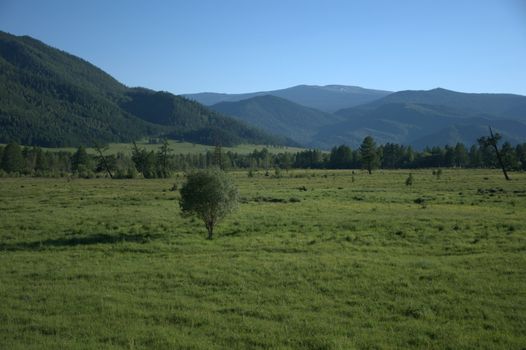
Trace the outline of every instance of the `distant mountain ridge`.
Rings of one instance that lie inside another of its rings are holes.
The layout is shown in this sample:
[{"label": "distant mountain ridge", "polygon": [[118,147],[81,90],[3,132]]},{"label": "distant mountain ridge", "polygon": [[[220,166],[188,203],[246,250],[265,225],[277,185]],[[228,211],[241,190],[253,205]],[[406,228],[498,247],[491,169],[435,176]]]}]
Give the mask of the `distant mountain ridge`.
[{"label": "distant mountain ridge", "polygon": [[[438,88],[426,91],[412,90],[393,92],[340,85],[314,86],[302,85],[280,90],[233,95],[209,93],[177,96],[167,92],[127,87],[100,69],[82,59],[51,47],[33,38],[0,32],[0,143],[15,141],[25,144],[55,147],[88,145],[94,142],[128,142],[139,138],[164,136],[196,143],[231,145],[242,143],[301,145],[309,147],[327,149],[340,144],[358,147],[365,136],[372,135],[378,143],[398,143],[418,147],[451,144],[458,142],[469,144],[476,142],[477,138],[486,134],[489,124],[507,140],[516,143],[526,141],[526,96],[507,94],[486,94],[464,93]],[[207,107],[194,100],[213,105]]]},{"label": "distant mountain ridge", "polygon": [[340,110],[331,114],[307,107],[270,95],[258,96],[235,102],[222,102],[211,106],[212,109],[258,126],[265,130],[291,138],[304,146],[325,149],[341,144],[347,144],[353,147],[358,147],[365,136],[371,135],[380,143],[396,143],[410,145],[417,147],[462,143],[469,145],[475,143],[479,137],[486,134],[490,124],[509,141],[517,143],[526,141],[526,97],[512,94],[484,94],[462,93],[438,88],[425,91],[402,91],[390,94],[365,104]]},{"label": "distant mountain ridge", "polygon": [[[485,93],[469,93],[457,92],[441,88],[424,91],[414,90],[399,91],[367,104],[360,106],[362,108],[372,108],[389,103],[407,103],[447,107],[461,111],[467,117],[484,114],[503,119],[508,118],[514,118],[526,121],[526,97],[521,95],[509,94]],[[339,110],[337,114],[344,114],[346,110]]]},{"label": "distant mountain ridge", "polygon": [[[487,134],[488,126],[492,125],[510,142],[524,142],[526,138],[526,96],[507,94],[484,94],[464,93],[439,88],[426,91],[401,91],[364,105],[338,111],[334,113],[346,120],[327,127],[314,136],[315,139],[323,140],[329,144],[344,139],[351,145],[358,145],[363,135],[369,134],[378,139],[380,143],[393,142],[412,145],[416,147],[451,144],[458,142],[469,144],[475,143],[478,137]],[[472,130],[479,130],[475,134]]]},{"label": "distant mountain ridge", "polygon": [[290,138],[301,144],[309,144],[312,136],[318,128],[341,121],[338,116],[300,105],[282,98],[270,95],[262,95],[235,102],[223,102],[210,106],[210,108],[224,114],[243,121],[274,134]]},{"label": "distant mountain ridge", "polygon": [[299,85],[290,88],[268,91],[255,92],[239,94],[235,94],[215,93],[209,92],[193,94],[184,94],[183,96],[209,106],[222,102],[235,102],[252,98],[257,96],[270,95],[282,98],[303,106],[317,109],[324,112],[332,113],[338,110],[355,106],[367,103],[388,95],[390,91],[367,89],[355,86],[335,85],[318,86],[314,85]]},{"label": "distant mountain ridge", "polygon": [[220,143],[226,146],[241,143],[278,144],[296,144],[290,140],[274,136],[213,111],[198,103],[169,93],[137,88],[130,89],[87,61],[54,48],[28,36],[16,36],[0,31],[0,142],[17,141],[24,144],[55,147],[64,146],[91,145],[95,142],[127,142],[146,136],[169,136],[192,142],[210,144]]}]

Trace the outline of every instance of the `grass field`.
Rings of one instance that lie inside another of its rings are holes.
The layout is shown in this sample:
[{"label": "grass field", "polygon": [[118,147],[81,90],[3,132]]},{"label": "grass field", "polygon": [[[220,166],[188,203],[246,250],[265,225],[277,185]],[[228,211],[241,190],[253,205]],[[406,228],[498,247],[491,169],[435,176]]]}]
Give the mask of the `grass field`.
[{"label": "grass field", "polygon": [[505,182],[497,170],[445,170],[440,180],[433,177],[430,169],[414,172],[414,186],[405,187],[406,171],[379,171],[370,176],[358,170],[354,176],[350,171],[291,171],[282,178],[265,177],[261,172],[249,179],[245,172],[234,173],[243,201],[238,211],[218,227],[215,240],[205,240],[205,227],[200,221],[179,217],[178,192],[169,191],[174,183],[182,184],[183,176],[167,180],[80,180],[21,178],[0,180],[0,349],[392,349],[525,349],[526,341],[526,174],[512,173],[512,181]]},{"label": "grass field", "polygon": [[[234,147],[222,147],[223,152],[230,152],[241,154],[248,154],[254,151],[255,149],[260,150],[267,148],[270,153],[282,153],[286,152],[293,153],[299,152],[305,150],[301,148],[283,146],[261,145],[242,144]],[[168,140],[171,151],[171,154],[199,154],[214,150],[215,146],[206,145],[183,142],[172,140]],[[129,155],[131,155],[133,147],[133,143],[113,143],[108,145],[107,150],[105,150],[105,154],[116,154],[120,152]],[[149,151],[159,151],[161,144],[151,144],[146,140],[136,141],[137,147],[146,149]],[[73,153],[78,149],[74,147],[52,148],[43,147],[42,149],[54,152],[59,151],[65,151]],[[98,154],[94,148],[87,148],[87,152],[90,154]],[[5,146],[5,144],[0,144],[0,145]]]}]

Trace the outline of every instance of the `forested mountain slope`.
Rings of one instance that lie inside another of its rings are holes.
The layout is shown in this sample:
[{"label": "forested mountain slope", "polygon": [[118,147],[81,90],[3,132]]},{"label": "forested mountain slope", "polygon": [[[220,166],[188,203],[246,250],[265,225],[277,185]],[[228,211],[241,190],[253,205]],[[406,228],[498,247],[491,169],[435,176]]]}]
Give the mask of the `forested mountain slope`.
[{"label": "forested mountain slope", "polygon": [[192,142],[219,143],[226,145],[241,143],[258,143],[279,144],[288,143],[285,139],[272,136],[233,119],[221,115],[193,101],[165,92],[156,92],[145,89],[131,89],[125,86],[100,69],[82,59],[51,47],[33,38],[0,32],[0,142],[16,141],[24,144],[46,146],[68,146],[87,145],[96,142],[127,142],[146,136],[157,136],[168,135]]},{"label": "forested mountain slope", "polygon": [[263,95],[236,102],[222,102],[209,107],[215,110],[243,121],[277,135],[281,135],[292,139],[301,144],[308,145],[312,137],[319,128],[341,121],[340,117],[311,108],[306,107],[272,95]]},{"label": "forested mountain slope", "polygon": [[337,144],[343,141],[350,145],[358,146],[364,135],[371,135],[381,143],[398,143],[412,145],[418,147],[451,144],[458,142],[469,144],[476,142],[477,138],[488,133],[488,126],[492,126],[503,135],[506,140],[516,143],[526,141],[526,96],[503,94],[469,94],[440,89],[426,91],[403,91],[392,94],[373,102],[352,108],[341,110],[335,113],[345,121],[322,128],[312,139],[326,145]]}]

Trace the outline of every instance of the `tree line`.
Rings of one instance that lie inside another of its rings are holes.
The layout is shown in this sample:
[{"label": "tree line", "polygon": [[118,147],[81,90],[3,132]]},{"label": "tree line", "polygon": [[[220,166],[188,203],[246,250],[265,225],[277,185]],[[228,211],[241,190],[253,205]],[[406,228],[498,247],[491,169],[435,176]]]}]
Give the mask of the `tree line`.
[{"label": "tree line", "polygon": [[[248,154],[241,154],[229,151],[225,152],[217,145],[214,150],[198,154],[173,154],[167,141],[163,142],[158,149],[149,151],[134,144],[130,155],[122,153],[104,155],[105,150],[97,147],[98,154],[89,154],[85,148],[81,146],[74,152],[44,150],[39,147],[23,147],[13,142],[5,146],[0,146],[0,176],[33,176],[52,177],[75,176],[86,178],[109,175],[113,178],[165,178],[177,171],[186,171],[194,169],[220,168],[224,170],[247,169],[262,169],[268,171],[272,169],[365,169],[371,172],[375,169],[408,169],[450,167],[473,168],[494,168],[499,167],[496,150],[482,138],[475,144],[468,148],[460,143],[453,146],[429,147],[417,152],[410,146],[389,143],[377,146],[372,137],[367,136],[359,148],[353,149],[345,145],[336,146],[328,153],[316,149],[306,150],[294,153],[272,153],[267,149],[255,150]],[[514,146],[506,142],[499,148],[501,161],[508,170],[526,170],[526,143]]]}]

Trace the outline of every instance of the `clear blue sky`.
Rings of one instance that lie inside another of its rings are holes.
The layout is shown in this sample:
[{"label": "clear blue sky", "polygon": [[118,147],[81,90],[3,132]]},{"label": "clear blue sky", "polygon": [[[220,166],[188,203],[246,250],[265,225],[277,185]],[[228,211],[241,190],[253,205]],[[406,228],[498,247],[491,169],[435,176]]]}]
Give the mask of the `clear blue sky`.
[{"label": "clear blue sky", "polygon": [[102,0],[77,1],[73,0],[0,0],[0,30],[19,35],[29,35],[90,61],[129,86],[141,86],[178,93],[209,91],[222,92],[242,92],[282,88],[300,84],[343,84],[390,90],[444,88],[469,92],[508,92],[526,95],[526,0],[477,0],[349,1],[237,0],[138,1]]}]

